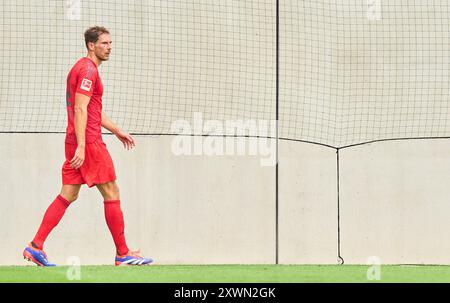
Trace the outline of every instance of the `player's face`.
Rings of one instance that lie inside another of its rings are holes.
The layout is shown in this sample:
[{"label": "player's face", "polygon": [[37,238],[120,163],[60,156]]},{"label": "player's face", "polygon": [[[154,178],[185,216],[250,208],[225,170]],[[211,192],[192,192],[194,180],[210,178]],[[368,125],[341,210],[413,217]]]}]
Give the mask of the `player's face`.
[{"label": "player's face", "polygon": [[94,52],[97,57],[102,61],[104,61],[108,60],[112,49],[112,43],[110,35],[105,33],[100,35],[97,41],[94,45]]}]

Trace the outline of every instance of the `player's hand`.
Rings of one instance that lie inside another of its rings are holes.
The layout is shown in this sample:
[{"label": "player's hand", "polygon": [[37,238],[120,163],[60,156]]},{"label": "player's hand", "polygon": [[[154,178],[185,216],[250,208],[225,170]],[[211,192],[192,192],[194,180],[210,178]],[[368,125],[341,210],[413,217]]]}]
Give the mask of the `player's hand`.
[{"label": "player's hand", "polygon": [[70,166],[75,169],[79,169],[82,165],[84,163],[85,157],[85,147],[83,146],[78,146],[73,157],[70,162]]},{"label": "player's hand", "polygon": [[116,137],[123,143],[125,149],[126,148],[128,150],[132,149],[135,145],[135,142],[131,135],[120,130],[116,133]]}]

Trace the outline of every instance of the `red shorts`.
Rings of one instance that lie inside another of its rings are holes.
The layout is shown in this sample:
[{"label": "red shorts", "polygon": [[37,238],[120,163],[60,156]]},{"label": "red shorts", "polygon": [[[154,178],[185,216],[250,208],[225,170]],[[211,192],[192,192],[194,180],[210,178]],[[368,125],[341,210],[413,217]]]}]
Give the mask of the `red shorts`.
[{"label": "red shorts", "polygon": [[85,159],[82,165],[79,169],[75,169],[70,166],[70,161],[74,156],[77,146],[76,144],[65,143],[65,156],[66,160],[63,165],[62,170],[62,184],[87,184],[90,188],[96,184],[101,184],[116,180],[116,175],[112,159],[102,139],[99,139],[92,143],[86,144],[85,151]]}]

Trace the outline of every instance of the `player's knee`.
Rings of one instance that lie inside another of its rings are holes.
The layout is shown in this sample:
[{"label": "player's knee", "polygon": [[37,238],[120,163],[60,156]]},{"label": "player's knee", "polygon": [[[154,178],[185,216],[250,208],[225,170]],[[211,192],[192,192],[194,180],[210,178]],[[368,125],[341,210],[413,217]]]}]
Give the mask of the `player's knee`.
[{"label": "player's knee", "polygon": [[75,202],[77,200],[78,196],[78,194],[73,194],[68,201],[71,203]]},{"label": "player's knee", "polygon": [[111,191],[111,195],[114,200],[120,200],[120,192],[119,188],[117,184],[114,184],[114,185]]},{"label": "player's knee", "polygon": [[78,197],[78,193],[61,193],[61,196],[69,202],[72,203],[76,201]]},{"label": "player's knee", "polygon": [[114,200],[120,200],[120,191],[118,186],[116,182],[108,182],[110,183],[101,184],[97,185],[98,188],[102,195],[105,200],[105,201]]},{"label": "player's knee", "polygon": [[119,188],[117,184],[114,183],[109,186],[106,192],[106,196],[105,199],[108,200],[120,200],[120,192]]},{"label": "player's knee", "polygon": [[80,185],[63,185],[62,189],[61,190],[60,195],[69,202],[71,203],[77,200],[80,188]]}]

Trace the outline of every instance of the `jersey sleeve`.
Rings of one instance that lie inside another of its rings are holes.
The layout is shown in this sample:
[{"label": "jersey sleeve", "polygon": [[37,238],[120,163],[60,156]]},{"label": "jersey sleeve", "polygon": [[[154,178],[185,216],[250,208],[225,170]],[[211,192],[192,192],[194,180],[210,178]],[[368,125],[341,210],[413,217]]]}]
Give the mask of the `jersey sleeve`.
[{"label": "jersey sleeve", "polygon": [[95,67],[91,64],[87,64],[82,66],[81,66],[79,70],[78,69],[77,80],[76,93],[80,93],[88,96],[91,97],[93,93],[95,85],[97,81],[97,73]]}]

